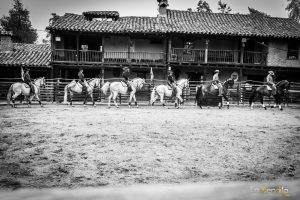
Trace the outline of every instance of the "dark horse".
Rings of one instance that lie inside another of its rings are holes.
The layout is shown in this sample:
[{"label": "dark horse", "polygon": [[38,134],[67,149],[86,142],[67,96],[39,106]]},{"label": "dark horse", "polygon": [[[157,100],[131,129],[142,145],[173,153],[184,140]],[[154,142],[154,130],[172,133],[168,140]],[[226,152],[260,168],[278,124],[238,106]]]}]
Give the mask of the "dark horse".
[{"label": "dark horse", "polygon": [[[218,96],[219,92],[219,90],[215,88],[212,84],[212,81],[209,82],[204,84],[198,87],[196,93],[196,97],[195,101],[196,101],[198,106],[202,109],[202,105],[204,99],[207,104],[207,95],[210,94],[216,96]],[[223,95],[222,95],[227,102],[227,107],[229,110],[229,102],[227,96],[226,96],[228,88],[230,87],[232,88],[234,84],[234,79],[228,79],[223,83],[221,83],[223,87]],[[221,108],[222,102],[221,104],[222,98],[219,98],[219,106],[220,110]]]},{"label": "dark horse", "polygon": [[[249,103],[251,107],[252,110],[253,108],[253,104],[255,100],[259,98],[263,107],[265,110],[267,109],[263,102],[263,97],[266,96],[270,97],[272,95],[272,91],[270,90],[268,90],[267,85],[263,85],[258,87],[252,92],[252,93],[249,100]],[[282,110],[281,103],[284,96],[285,98],[288,91],[290,88],[290,82],[289,82],[286,80],[282,80],[276,84],[276,93],[277,94],[273,95],[275,99],[275,105],[279,105],[279,109]]]}]

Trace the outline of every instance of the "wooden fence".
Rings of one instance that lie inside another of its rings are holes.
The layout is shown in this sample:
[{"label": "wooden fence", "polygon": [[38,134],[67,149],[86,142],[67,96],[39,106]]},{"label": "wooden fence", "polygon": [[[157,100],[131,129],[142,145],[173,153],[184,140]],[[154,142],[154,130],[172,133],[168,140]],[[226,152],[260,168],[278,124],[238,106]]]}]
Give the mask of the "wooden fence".
[{"label": "wooden fence", "polygon": [[[64,89],[67,84],[73,80],[71,79],[64,79],[59,78],[55,79],[46,79],[46,88],[41,88],[40,97],[43,101],[60,103],[63,102]],[[236,82],[233,88],[229,90],[227,96],[229,99],[230,104],[237,105],[248,105],[250,95],[253,89],[265,83],[252,81],[251,82],[253,84],[248,84],[250,81],[247,81],[248,83],[244,82]],[[147,83],[144,86],[141,91],[137,91],[136,95],[137,101],[149,102],[151,93],[153,87],[162,84],[166,84],[166,80],[154,80],[151,82],[150,80],[146,80]],[[285,101],[285,103],[293,103],[300,104],[300,83],[291,82],[291,87],[287,96],[288,97]],[[185,102],[195,102],[196,91],[198,86],[200,86],[200,82],[190,81],[189,88],[185,89],[182,96]],[[6,100],[7,93],[11,84],[22,80],[18,79],[12,79],[0,78],[0,100]],[[106,103],[108,98],[109,94],[105,95],[100,91],[100,88],[95,88],[93,93],[95,100]],[[220,97],[209,96],[207,100],[208,105],[217,106]],[[127,103],[129,95],[118,95],[118,103]],[[83,95],[75,94],[72,101],[83,101]],[[271,97],[264,97],[265,104],[270,104],[274,102],[274,99]],[[103,83],[107,81],[113,82],[114,81],[119,81],[122,80],[118,78],[116,79],[106,79],[100,83],[102,88]],[[167,103],[168,102],[172,101],[171,97],[166,99]],[[20,97],[17,99],[21,99],[24,97]]]}]

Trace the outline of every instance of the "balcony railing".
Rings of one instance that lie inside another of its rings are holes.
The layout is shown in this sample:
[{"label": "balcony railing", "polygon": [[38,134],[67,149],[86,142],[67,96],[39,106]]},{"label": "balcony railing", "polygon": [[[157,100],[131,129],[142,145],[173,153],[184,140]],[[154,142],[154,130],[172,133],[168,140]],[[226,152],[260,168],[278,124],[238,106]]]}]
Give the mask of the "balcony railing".
[{"label": "balcony railing", "polygon": [[102,63],[100,62],[109,63],[129,63],[152,64],[161,64],[165,63],[166,58],[166,54],[164,53],[148,52],[105,52],[86,50],[82,50],[78,51],[74,50],[58,49],[53,50],[52,59],[55,62],[70,62],[93,63]]},{"label": "balcony railing", "polygon": [[[204,63],[206,62],[205,55],[206,57],[205,50],[203,49],[190,49],[178,48],[174,48],[171,55],[171,59],[170,62],[179,62],[200,63]],[[241,54],[241,51],[233,50],[208,50],[207,53],[207,63],[239,63],[241,62],[240,58]],[[265,65],[266,63],[267,53],[261,52],[255,52],[245,51],[243,55],[243,63],[248,64],[252,64],[257,65],[255,64]]]},{"label": "balcony railing", "polygon": [[243,62],[249,64],[257,64],[264,65],[266,64],[267,54],[268,53],[258,52],[253,52],[245,51],[244,54],[243,58]]}]

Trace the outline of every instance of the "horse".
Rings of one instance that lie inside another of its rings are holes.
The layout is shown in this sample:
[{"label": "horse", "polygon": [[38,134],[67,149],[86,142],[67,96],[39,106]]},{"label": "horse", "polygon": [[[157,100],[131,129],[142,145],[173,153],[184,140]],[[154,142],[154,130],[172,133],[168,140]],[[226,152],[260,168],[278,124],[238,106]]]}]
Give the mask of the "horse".
[{"label": "horse", "polygon": [[[128,93],[128,87],[127,84],[122,81],[120,82],[115,82],[109,83],[111,82],[106,82],[101,89],[106,96],[108,89],[110,89],[110,95],[108,98],[108,108],[110,108],[110,105],[111,99],[112,97],[116,108],[119,108],[118,103],[117,105],[116,99],[119,93],[123,94],[124,95]],[[130,94],[129,103],[128,101],[128,106],[131,107],[131,103],[132,99],[133,98],[135,102],[135,105],[138,109],[138,106],[135,95],[137,89],[141,89],[146,82],[145,83],[145,79],[141,78],[135,78],[130,81],[130,84],[132,91],[129,92]]]},{"label": "horse", "polygon": [[[267,85],[262,85],[253,90],[250,97],[249,102],[251,109],[253,109],[254,102],[258,97],[260,100],[262,105],[265,110],[267,109],[263,102],[263,97],[265,96],[270,97],[272,94],[272,90],[269,90]],[[273,107],[276,107],[276,105],[279,105],[279,109],[282,110],[283,110],[281,105],[282,101],[282,97],[286,96],[287,93],[290,88],[290,82],[286,80],[282,80],[276,84],[276,94],[272,96],[275,98],[275,106]]]},{"label": "horse", "polygon": [[[12,84],[9,89],[7,96],[7,101],[8,105],[10,105],[14,108],[16,107],[15,103],[15,99],[21,94],[27,99],[28,107],[30,107],[32,101],[35,96],[42,108],[43,106],[40,99],[38,95],[39,95],[40,91],[40,87],[45,87],[46,82],[44,77],[39,77],[41,78],[34,79],[33,84],[34,91],[33,92],[33,96],[30,92],[30,88],[28,84],[19,82]],[[11,99],[12,101],[12,106],[10,103]]]},{"label": "horse", "polygon": [[[166,108],[167,108],[164,102],[164,96],[168,97],[172,97],[173,89],[168,87],[167,85],[159,85],[155,87],[154,87],[151,93],[150,106],[151,104],[152,108],[155,102],[158,98],[159,96],[163,107]],[[189,88],[189,80],[187,79],[181,79],[176,82],[176,86],[177,92],[175,102],[175,108],[179,109],[179,103],[180,105],[183,101],[182,97],[181,99],[182,92],[184,88]]]},{"label": "horse", "polygon": [[[64,91],[64,99],[63,103],[66,104],[68,104],[67,97],[69,91],[70,97],[70,105],[73,106],[72,102],[72,98],[74,93],[82,94],[82,85],[74,80],[73,81],[65,86]],[[100,89],[100,78],[95,78],[91,79],[86,82],[87,88],[87,93],[85,96],[84,102],[84,106],[86,106],[88,94],[91,98],[93,103],[94,108],[96,106],[95,103],[93,96],[93,91],[95,87],[99,87]]]},{"label": "horse", "polygon": [[[207,103],[207,95],[210,94],[216,96],[219,94],[219,89],[214,87],[215,86],[211,83],[213,82],[212,81],[208,82],[199,86],[196,90],[196,95],[195,102],[202,110],[202,103],[204,99]],[[234,79],[230,78],[221,83],[223,87],[223,92],[222,96],[227,102],[227,109],[229,109],[229,103],[228,99],[226,95],[229,87],[232,88],[234,84]],[[219,101],[220,99],[218,106],[220,110],[222,106],[221,100],[222,102],[222,98],[219,98]]]}]

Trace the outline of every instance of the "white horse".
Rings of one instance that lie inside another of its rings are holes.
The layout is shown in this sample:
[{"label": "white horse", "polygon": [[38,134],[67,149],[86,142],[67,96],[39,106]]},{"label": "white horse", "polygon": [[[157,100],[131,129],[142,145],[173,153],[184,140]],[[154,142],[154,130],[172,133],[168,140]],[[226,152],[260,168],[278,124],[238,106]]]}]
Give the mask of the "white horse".
[{"label": "white horse", "polygon": [[[114,103],[117,108],[118,108],[118,105],[116,101],[117,95],[120,93],[124,95],[128,93],[128,89],[127,85],[123,82],[115,82],[109,83],[111,82],[106,82],[101,89],[106,96],[106,94],[109,87],[111,93],[108,99],[108,108],[110,108],[110,107],[111,98],[113,98]],[[131,104],[132,98],[134,99],[136,107],[138,107],[138,106],[135,95],[137,89],[141,89],[145,83],[145,79],[139,78],[135,78],[130,81],[130,84],[132,91],[130,91],[130,96],[128,104],[129,107],[131,107]]]},{"label": "white horse", "polygon": [[[169,97],[173,96],[172,95],[173,89],[166,85],[160,85],[155,87],[154,87],[152,91],[151,96],[150,104],[153,106],[156,100],[160,97],[160,100],[163,106],[163,107],[167,108],[164,102],[164,96]],[[178,110],[179,107],[179,104],[183,102],[183,100],[181,97],[183,89],[189,87],[189,80],[187,79],[182,79],[178,81],[177,80],[176,87],[177,92],[175,102],[175,106]],[[178,99],[180,102],[180,103],[177,101]]]},{"label": "white horse", "polygon": [[45,87],[46,82],[44,77],[40,77],[42,78],[35,79],[33,82],[33,87],[34,89],[33,94],[30,94],[30,87],[25,83],[21,83],[19,82],[12,84],[8,92],[7,97],[7,102],[9,106],[10,104],[10,100],[12,100],[12,107],[16,107],[15,104],[15,100],[20,94],[24,95],[27,100],[28,104],[28,107],[30,107],[32,101],[35,96],[42,108],[43,106],[38,95],[39,95],[40,91],[40,87]]},{"label": "white horse", "polygon": [[[68,104],[67,97],[69,91],[70,94],[70,104],[72,107],[72,98],[74,94],[75,93],[82,94],[82,85],[74,80],[73,81],[65,86],[64,91],[64,104]],[[87,93],[85,96],[84,102],[84,106],[86,106],[87,99],[88,95],[91,97],[93,104],[94,108],[96,106],[95,103],[93,96],[93,92],[95,87],[100,87],[100,78],[94,78],[87,81],[85,81],[85,83],[87,87]]]}]

